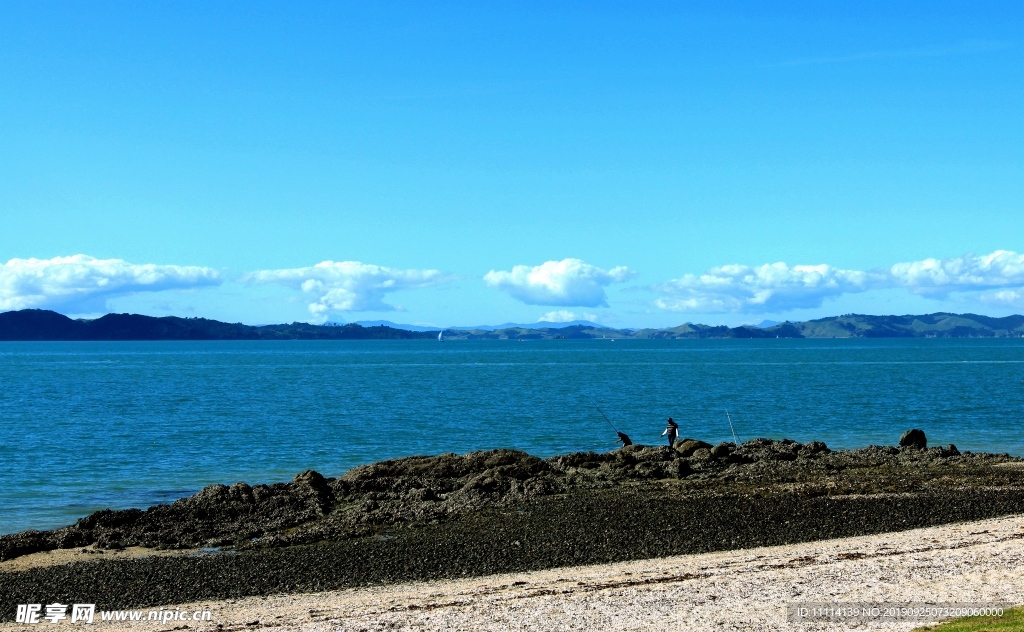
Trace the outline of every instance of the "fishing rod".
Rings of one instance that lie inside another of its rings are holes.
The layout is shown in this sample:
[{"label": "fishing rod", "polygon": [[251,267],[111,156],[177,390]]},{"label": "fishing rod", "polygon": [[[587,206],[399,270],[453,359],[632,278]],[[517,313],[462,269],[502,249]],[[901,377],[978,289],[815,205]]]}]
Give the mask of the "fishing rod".
[{"label": "fishing rod", "polygon": [[731,419],[730,413],[726,410],[727,419],[728,419],[733,438],[734,440],[734,444],[738,446],[739,445]]},{"label": "fishing rod", "polygon": [[596,403],[592,401],[592,404],[596,410],[597,410],[612,429],[617,433],[619,432],[612,422],[610,420],[596,404]]},{"label": "fishing rod", "polygon": [[592,404],[597,411],[599,412],[606,422],[616,433],[618,437],[618,441],[622,443],[624,447],[633,443],[628,436],[618,430],[596,403],[592,400]]}]

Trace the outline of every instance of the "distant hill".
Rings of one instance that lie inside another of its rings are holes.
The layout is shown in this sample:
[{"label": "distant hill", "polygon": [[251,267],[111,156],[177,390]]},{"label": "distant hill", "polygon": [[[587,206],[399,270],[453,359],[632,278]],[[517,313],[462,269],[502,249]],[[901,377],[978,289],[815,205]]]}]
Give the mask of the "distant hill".
[{"label": "distant hill", "polygon": [[[852,314],[809,321],[795,324],[805,338],[842,338],[846,337],[869,338],[892,337],[1024,337],[1024,315],[1015,315],[999,318],[970,314],[935,313],[926,315],[878,316]],[[773,331],[773,327],[764,331]]]},{"label": "distant hill", "polygon": [[[518,323],[506,323],[499,325],[455,326],[444,328],[444,330],[475,331],[491,331],[507,329],[524,329],[547,328],[555,329],[581,325],[593,328],[600,328],[598,324],[584,320],[575,320],[564,322],[556,322],[540,321],[528,324]],[[432,331],[436,333],[443,328],[417,325],[398,324],[390,321],[382,320],[375,321],[358,321],[354,323],[363,326],[385,326],[412,331]]]},{"label": "distant hill", "polygon": [[528,339],[573,338],[670,339],[717,338],[821,338],[1004,337],[1024,337],[1024,316],[1017,315],[999,318],[970,314],[935,313],[927,315],[877,316],[851,314],[796,323],[790,322],[733,327],[686,324],[664,329],[611,329],[592,324],[558,328],[544,327],[514,327],[492,330],[445,330],[445,337],[451,339]]},{"label": "distant hill", "polygon": [[[612,338],[619,339],[776,338],[953,338],[1024,337],[1024,316],[1019,315],[997,318],[971,314],[934,313],[926,315],[880,316],[850,314],[795,323],[787,322],[766,326],[713,326],[689,323],[666,329],[612,329],[585,321],[578,323],[540,323],[468,329],[454,328],[444,330],[445,340],[515,340]],[[313,325],[305,323],[253,326],[198,318],[156,317],[128,314],[111,314],[92,320],[74,320],[53,311],[31,309],[0,313],[0,341],[172,340],[300,340],[391,339],[428,339],[436,337],[438,329],[407,330],[400,325]]]},{"label": "distant hill", "polygon": [[274,340],[397,339],[432,338],[436,333],[413,332],[384,326],[376,327],[364,327],[353,324],[341,326],[320,326],[301,323],[255,326],[198,318],[157,317],[129,314],[109,314],[93,320],[75,320],[49,310],[30,309],[0,313],[0,341],[102,341],[125,340]]},{"label": "distant hill", "polygon": [[621,330],[602,327],[598,325],[569,325],[561,323],[552,323],[548,326],[535,326],[539,324],[549,325],[545,323],[527,325],[515,325],[491,328],[465,329],[444,329],[445,339],[497,340],[502,339],[520,339],[524,340],[543,339],[567,339],[618,338],[630,337],[632,330]]},{"label": "distant hill", "polygon": [[[409,331],[423,332],[432,331],[435,335],[442,328],[438,327],[423,326],[419,325],[400,324],[385,320],[376,320],[374,321],[357,321],[347,324],[354,324],[363,327],[377,327],[382,326]],[[325,324],[328,326],[344,326],[345,323],[330,322]]]},{"label": "distant hill", "polygon": [[585,328],[602,329],[602,326],[590,321],[582,320],[573,320],[575,321],[558,322],[540,321],[532,323],[506,323],[498,325],[454,326],[448,329],[467,331],[494,331],[510,329],[537,330],[548,329],[562,329],[570,327],[582,326]]}]

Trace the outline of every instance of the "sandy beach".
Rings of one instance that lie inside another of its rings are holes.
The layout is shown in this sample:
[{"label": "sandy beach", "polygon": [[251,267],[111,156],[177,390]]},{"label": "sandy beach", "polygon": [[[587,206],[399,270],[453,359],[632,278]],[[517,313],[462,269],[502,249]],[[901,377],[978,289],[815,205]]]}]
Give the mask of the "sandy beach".
[{"label": "sandy beach", "polygon": [[[1024,603],[1024,516],[1020,515],[892,533],[790,545],[464,579],[323,592],[199,602],[163,607],[167,610],[212,611],[209,623],[102,623],[97,619],[94,630],[170,630],[186,624],[193,630],[300,630],[304,631],[437,630],[803,630],[865,629],[910,630],[926,622],[885,620],[818,623],[787,623],[787,605],[812,602],[899,604],[919,602],[942,603]],[[20,629],[17,624],[2,624],[0,630]]]}]

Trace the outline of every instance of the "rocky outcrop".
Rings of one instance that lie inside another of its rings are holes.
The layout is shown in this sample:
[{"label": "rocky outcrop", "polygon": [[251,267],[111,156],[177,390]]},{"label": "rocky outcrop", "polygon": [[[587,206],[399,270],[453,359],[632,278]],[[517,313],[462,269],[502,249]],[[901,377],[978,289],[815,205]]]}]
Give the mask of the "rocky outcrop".
[{"label": "rocky outcrop", "polygon": [[910,447],[923,449],[927,447],[927,443],[926,436],[923,430],[917,429],[910,429],[903,433],[899,440],[899,445],[903,447]]},{"label": "rocky outcrop", "polygon": [[683,457],[688,457],[693,455],[698,449],[706,449],[710,450],[712,448],[711,444],[698,440],[686,438],[687,439],[677,439],[674,443],[673,448]]},{"label": "rocky outcrop", "polygon": [[314,471],[303,471],[290,482],[267,485],[210,485],[193,496],[145,510],[98,511],[68,527],[47,532],[33,531],[0,537],[0,561],[38,551],[95,544],[103,549],[136,546],[161,548],[226,547],[241,550],[350,539],[380,534],[392,529],[434,524],[468,513],[509,507],[535,499],[562,494],[575,496],[634,484],[677,485],[683,490],[727,490],[742,494],[757,494],[781,485],[812,495],[914,492],[955,479],[968,484],[1005,484],[1004,478],[1022,475],[1014,470],[990,466],[1015,459],[1007,455],[961,454],[954,446],[935,448],[870,446],[864,449],[832,452],[823,442],[757,439],[737,445],[723,442],[713,446],[701,440],[679,439],[674,447],[630,445],[609,453],[574,453],[543,459],[513,449],[395,459],[354,468],[338,478],[327,478]]}]

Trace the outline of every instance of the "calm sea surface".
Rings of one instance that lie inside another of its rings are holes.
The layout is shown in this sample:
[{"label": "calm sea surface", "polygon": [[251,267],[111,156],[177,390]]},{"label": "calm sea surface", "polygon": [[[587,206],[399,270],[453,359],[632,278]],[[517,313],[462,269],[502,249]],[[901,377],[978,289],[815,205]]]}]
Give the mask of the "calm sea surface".
[{"label": "calm sea surface", "polygon": [[725,412],[730,411],[740,441],[761,437],[822,440],[835,449],[894,443],[905,428],[924,428],[931,444],[955,443],[961,450],[1024,453],[1024,341],[1019,340],[879,340],[479,341],[0,343],[0,533],[65,525],[99,508],[144,507],[187,495],[210,483],[285,481],[306,468],[334,477],[354,465],[409,455],[510,447],[545,456],[573,451],[614,449],[615,435],[595,408],[595,404],[637,443],[657,443],[667,415],[680,422],[681,434],[715,442],[732,439]]}]

